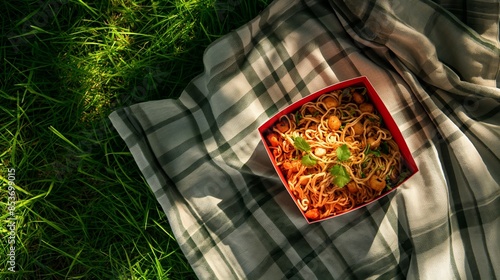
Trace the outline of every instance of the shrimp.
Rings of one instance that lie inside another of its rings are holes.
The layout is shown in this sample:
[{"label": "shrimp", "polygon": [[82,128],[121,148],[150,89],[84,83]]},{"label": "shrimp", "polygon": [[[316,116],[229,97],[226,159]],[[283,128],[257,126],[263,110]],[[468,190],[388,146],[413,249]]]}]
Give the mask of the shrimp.
[{"label": "shrimp", "polygon": [[369,187],[376,191],[380,192],[381,191],[386,187],[386,181],[376,175],[372,175],[369,180],[368,183]]},{"label": "shrimp", "polygon": [[362,123],[361,122],[357,122],[357,123],[353,125],[353,130],[354,128],[355,135],[361,135],[364,131],[364,127]]},{"label": "shrimp", "polygon": [[336,116],[333,115],[329,117],[327,122],[328,126],[332,131],[336,131],[337,130],[341,127],[341,123],[340,119]]},{"label": "shrimp", "polygon": [[374,111],[374,106],[372,104],[368,103],[363,103],[359,105],[359,110],[362,112],[373,113]]},{"label": "shrimp", "polygon": [[305,215],[308,219],[315,220],[319,219],[320,217],[320,215],[319,210],[314,208],[314,209],[307,210],[305,213]]},{"label": "shrimp", "polygon": [[291,170],[293,172],[298,172],[301,166],[301,161],[299,160],[293,160],[291,161],[285,161],[283,164],[283,168],[286,170]]},{"label": "shrimp", "polygon": [[279,137],[277,133],[271,132],[266,137],[272,147],[276,147],[281,145],[280,144]]},{"label": "shrimp", "polygon": [[350,193],[357,193],[358,191],[358,189],[355,182],[354,181],[350,181],[347,185],[347,187]]},{"label": "shrimp", "polygon": [[322,101],[326,107],[328,109],[339,106],[339,102],[334,98],[329,96],[325,98]]},{"label": "shrimp", "polygon": [[314,153],[317,157],[321,157],[325,155],[326,153],[326,149],[320,147],[316,147]]},{"label": "shrimp", "polygon": [[370,147],[370,149],[377,149],[379,147],[380,143],[379,139],[372,136],[367,139],[367,145],[371,146]]},{"label": "shrimp", "polygon": [[357,104],[361,104],[365,101],[364,96],[357,92],[354,92],[352,96],[353,97],[353,101]]},{"label": "shrimp", "polygon": [[288,122],[287,122],[283,120],[281,121],[276,124],[276,128],[282,133],[284,133],[289,130],[290,127],[289,126]]}]

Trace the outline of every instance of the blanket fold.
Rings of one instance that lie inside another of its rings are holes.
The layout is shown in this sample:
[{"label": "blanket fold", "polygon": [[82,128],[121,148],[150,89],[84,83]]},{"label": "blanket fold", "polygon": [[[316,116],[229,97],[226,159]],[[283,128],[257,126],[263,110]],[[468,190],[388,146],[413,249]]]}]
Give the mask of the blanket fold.
[{"label": "blanket fold", "polygon": [[[500,242],[500,151],[497,144],[500,137],[500,79],[499,2],[470,2],[469,10],[462,10],[452,2],[371,0],[367,1],[294,1],[276,0],[252,21],[218,40],[206,49],[203,62],[206,69],[186,87],[179,98],[145,102],[117,110],[110,115],[112,123],[125,142],[167,217],[181,248],[200,279],[364,279],[368,278],[397,279],[500,279]],[[366,207],[345,215],[309,226],[277,177],[260,141],[257,127],[272,115],[293,102],[331,84],[362,75],[368,77],[400,128],[420,171],[393,193]]]}]

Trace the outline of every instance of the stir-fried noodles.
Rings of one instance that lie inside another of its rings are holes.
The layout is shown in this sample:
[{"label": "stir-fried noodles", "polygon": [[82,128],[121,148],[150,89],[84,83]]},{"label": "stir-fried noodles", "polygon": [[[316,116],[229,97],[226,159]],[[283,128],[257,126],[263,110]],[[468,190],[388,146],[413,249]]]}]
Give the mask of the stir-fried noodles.
[{"label": "stir-fried noodles", "polygon": [[387,189],[398,184],[404,177],[403,166],[399,149],[390,132],[383,125],[383,121],[366,94],[366,89],[362,87],[337,90],[320,96],[316,101],[305,103],[296,112],[284,115],[268,130],[265,136],[278,166],[286,179],[291,192],[308,219],[316,220],[345,212],[357,206],[373,200]]}]

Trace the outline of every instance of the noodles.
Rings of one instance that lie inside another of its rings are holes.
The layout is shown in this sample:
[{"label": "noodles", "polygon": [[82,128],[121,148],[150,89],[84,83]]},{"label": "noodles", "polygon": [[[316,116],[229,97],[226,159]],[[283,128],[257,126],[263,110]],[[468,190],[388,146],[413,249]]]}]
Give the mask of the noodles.
[{"label": "noodles", "polygon": [[338,90],[320,96],[316,101],[303,104],[296,112],[284,115],[266,132],[266,138],[276,162],[287,181],[289,189],[299,206],[304,212],[306,217],[313,220],[321,219],[342,213],[375,199],[386,190],[397,185],[405,174],[399,149],[388,130],[383,127],[382,120],[369,100],[364,87]]}]

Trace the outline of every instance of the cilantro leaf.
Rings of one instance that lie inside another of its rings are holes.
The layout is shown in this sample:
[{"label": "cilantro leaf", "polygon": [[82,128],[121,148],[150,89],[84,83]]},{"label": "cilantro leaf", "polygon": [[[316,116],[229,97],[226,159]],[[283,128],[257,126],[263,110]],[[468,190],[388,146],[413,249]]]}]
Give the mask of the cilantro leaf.
[{"label": "cilantro leaf", "polygon": [[305,139],[299,136],[293,139],[295,148],[296,148],[299,150],[306,152],[310,152],[311,150],[310,146],[309,145],[305,140]]},{"label": "cilantro leaf", "polygon": [[339,164],[333,166],[330,170],[330,172],[334,178],[333,179],[334,184],[341,188],[345,186],[351,179],[345,167]]},{"label": "cilantro leaf", "polygon": [[296,125],[299,125],[300,120],[302,119],[302,114],[301,116],[299,111],[297,111],[294,116],[295,116]]},{"label": "cilantro leaf", "polygon": [[371,150],[370,145],[368,144],[364,152],[366,156],[367,155],[372,154],[377,157],[380,157],[381,156],[381,152],[378,150]]},{"label": "cilantro leaf", "polygon": [[317,160],[311,157],[310,154],[306,154],[308,155],[303,156],[301,160],[301,163],[306,166],[310,167],[315,165],[317,162]]},{"label": "cilantro leaf", "polygon": [[348,96],[352,93],[349,92],[351,92],[351,88],[345,88],[344,90],[343,88],[342,95],[347,96]]},{"label": "cilantro leaf", "polygon": [[336,151],[337,157],[339,161],[344,161],[348,160],[351,155],[351,153],[346,144],[343,144],[343,145],[337,148]]},{"label": "cilantro leaf", "polygon": [[380,147],[381,152],[385,154],[389,154],[390,150],[390,148],[387,142],[386,141],[382,141]]},{"label": "cilantro leaf", "polygon": [[386,187],[390,190],[392,190],[392,183],[389,175],[386,175]]},{"label": "cilantro leaf", "polygon": [[380,157],[381,155],[381,154],[379,150],[370,150],[370,153],[376,156],[376,157]]}]

